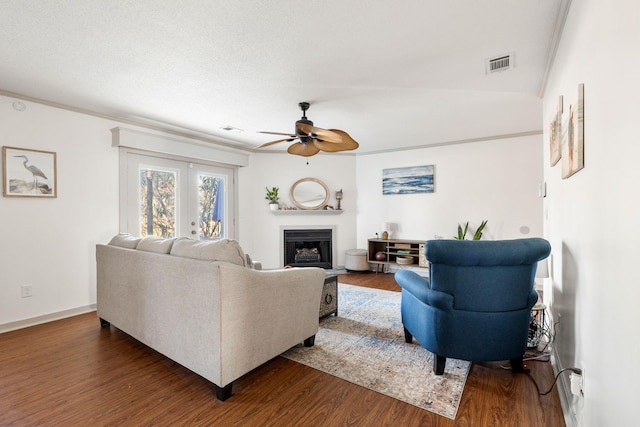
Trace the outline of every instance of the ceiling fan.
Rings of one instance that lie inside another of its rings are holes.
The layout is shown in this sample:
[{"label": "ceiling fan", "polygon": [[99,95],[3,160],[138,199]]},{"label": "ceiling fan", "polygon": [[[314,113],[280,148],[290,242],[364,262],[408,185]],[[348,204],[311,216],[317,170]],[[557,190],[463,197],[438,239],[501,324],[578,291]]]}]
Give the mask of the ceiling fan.
[{"label": "ceiling fan", "polygon": [[349,133],[336,129],[323,129],[314,126],[312,121],[308,120],[306,116],[306,112],[310,105],[308,102],[299,102],[299,106],[303,112],[302,118],[296,121],[295,129],[295,133],[284,133],[263,131],[258,133],[288,136],[286,138],[280,139],[263,144],[257,148],[265,147],[285,141],[289,142],[299,140],[287,148],[288,153],[307,157],[312,156],[321,151],[330,152],[335,152],[353,150],[359,147],[358,143],[350,137]]}]

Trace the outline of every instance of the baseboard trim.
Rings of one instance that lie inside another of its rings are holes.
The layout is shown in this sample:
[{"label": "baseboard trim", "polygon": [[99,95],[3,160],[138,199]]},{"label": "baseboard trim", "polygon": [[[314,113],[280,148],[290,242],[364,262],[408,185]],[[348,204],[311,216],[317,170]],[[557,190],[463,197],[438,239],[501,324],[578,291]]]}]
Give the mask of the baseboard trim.
[{"label": "baseboard trim", "polygon": [[17,321],[0,324],[0,333],[4,333],[33,326],[82,314],[88,313],[96,310],[96,304],[90,304],[90,305],[78,307],[66,310]]},{"label": "baseboard trim", "polygon": [[[576,414],[576,410],[574,407],[574,400],[570,388],[569,378],[568,374],[562,374],[558,379],[556,385],[562,409],[566,427],[575,427],[579,426]],[[550,355],[550,359],[554,373],[556,376],[563,368],[555,348],[553,347]]]}]

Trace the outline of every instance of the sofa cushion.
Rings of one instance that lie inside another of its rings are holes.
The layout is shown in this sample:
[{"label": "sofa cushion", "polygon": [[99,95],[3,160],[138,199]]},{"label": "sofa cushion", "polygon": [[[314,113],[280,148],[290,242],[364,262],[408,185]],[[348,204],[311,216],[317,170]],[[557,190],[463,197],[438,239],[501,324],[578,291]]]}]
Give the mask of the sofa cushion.
[{"label": "sofa cushion", "polygon": [[132,249],[136,249],[137,246],[141,239],[132,235],[128,233],[120,233],[113,237],[109,243],[109,245],[116,246],[124,248]]},{"label": "sofa cushion", "polygon": [[185,238],[177,238],[174,243],[170,253],[171,255],[197,259],[216,261],[223,261],[246,267],[246,260],[244,252],[237,241],[228,239],[201,241]]},{"label": "sofa cushion", "polygon": [[169,254],[172,248],[175,239],[166,239],[161,237],[155,236],[146,236],[141,239],[136,248],[136,249],[144,251],[151,252],[166,254]]}]

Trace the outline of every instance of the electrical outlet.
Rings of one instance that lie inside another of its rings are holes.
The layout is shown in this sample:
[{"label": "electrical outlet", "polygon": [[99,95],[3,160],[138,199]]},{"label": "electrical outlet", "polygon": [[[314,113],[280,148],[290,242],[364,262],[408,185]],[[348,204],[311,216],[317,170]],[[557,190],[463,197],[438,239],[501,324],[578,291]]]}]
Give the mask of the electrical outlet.
[{"label": "electrical outlet", "polygon": [[21,288],[21,294],[22,298],[25,298],[33,296],[33,289],[32,285],[22,285]]},{"label": "electrical outlet", "polygon": [[574,373],[576,372],[571,372],[570,377],[570,386],[572,394],[579,396],[583,395],[583,386],[584,388],[583,379],[584,372],[583,370],[582,374]]}]

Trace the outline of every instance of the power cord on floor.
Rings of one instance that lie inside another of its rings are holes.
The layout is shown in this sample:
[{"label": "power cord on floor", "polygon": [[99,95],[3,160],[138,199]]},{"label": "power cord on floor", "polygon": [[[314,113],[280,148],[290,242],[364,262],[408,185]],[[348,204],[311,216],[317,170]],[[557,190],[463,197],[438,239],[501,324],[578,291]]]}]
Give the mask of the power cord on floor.
[{"label": "power cord on floor", "polygon": [[559,371],[557,375],[556,375],[553,383],[549,389],[549,390],[543,393],[541,392],[539,387],[537,383],[533,377],[531,376],[529,372],[525,372],[527,376],[531,379],[535,386],[539,395],[542,396],[549,394],[553,389],[559,377],[563,372],[570,371],[580,375],[582,374],[582,370],[578,368],[574,368],[572,367],[570,368],[566,368]]},{"label": "power cord on floor", "polygon": [[[541,392],[539,387],[536,381],[530,373],[531,372],[527,369],[521,372],[527,375],[531,380],[534,384],[536,388],[539,395],[542,396],[549,394],[553,389],[559,377],[562,373],[566,371],[570,371],[582,376],[582,370],[578,368],[571,367],[560,370],[555,377],[554,381],[550,388],[545,393]],[[529,351],[524,355],[523,361],[537,361],[548,362],[550,358],[550,354],[543,352],[533,352]],[[503,369],[508,370],[512,369],[510,365],[501,365],[500,367]]]},{"label": "power cord on floor", "polygon": [[[550,354],[544,352],[542,351],[530,350],[525,353],[523,358],[523,362],[533,361],[544,362],[548,362],[550,359]],[[511,370],[512,368],[510,364],[501,364],[499,368],[506,370]]]},{"label": "power cord on floor", "polygon": [[[542,322],[537,323],[536,318],[532,315],[530,334],[529,339],[538,338],[535,342],[535,349],[526,352],[523,358],[523,362],[532,361],[548,362],[550,359],[550,355],[546,350],[555,340],[555,330],[559,322],[556,322],[552,325],[546,321],[546,316],[542,316]],[[578,368],[565,368],[558,372],[551,387],[545,393],[541,392],[539,386],[527,368],[520,372],[526,374],[534,384],[539,395],[542,396],[549,394],[553,389],[558,379],[563,372],[570,371],[580,375],[582,374],[582,370]],[[510,365],[500,365],[500,368],[507,370],[513,369]],[[544,346],[538,351],[540,342],[544,342]]]},{"label": "power cord on floor", "polygon": [[528,353],[526,353],[524,358],[523,359],[524,362],[531,361],[537,361],[548,362],[550,359],[550,355],[546,353],[542,352],[540,352],[540,354],[535,355]]}]

